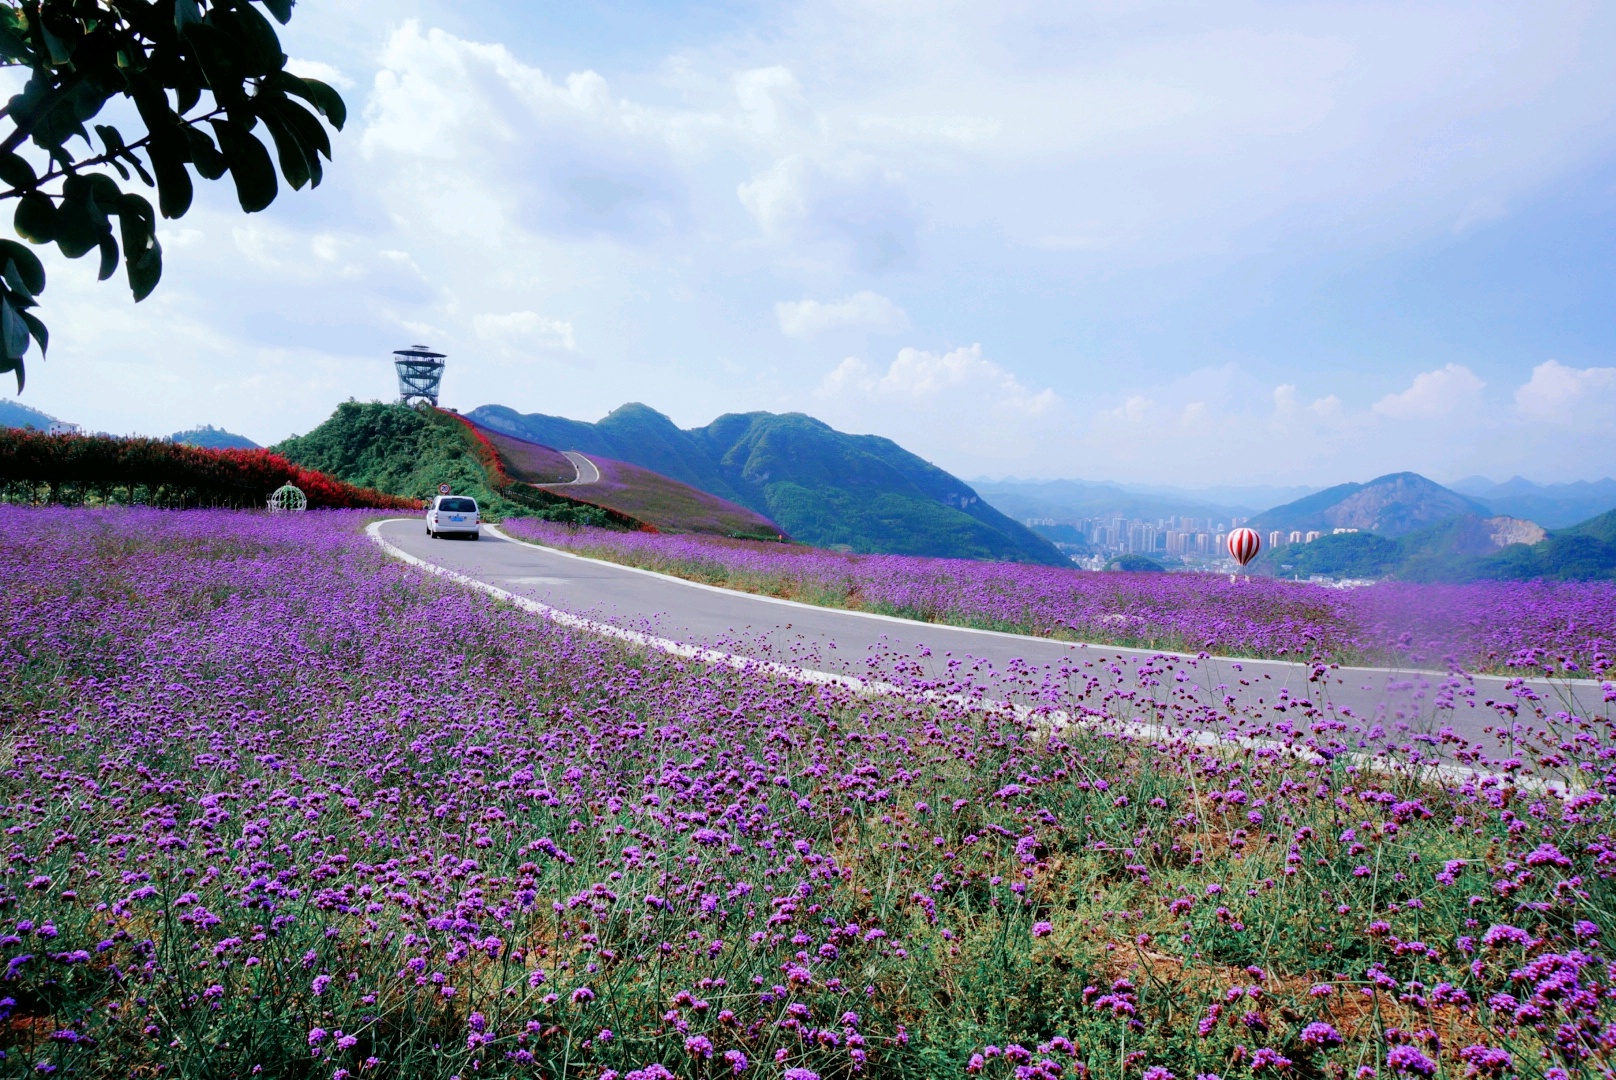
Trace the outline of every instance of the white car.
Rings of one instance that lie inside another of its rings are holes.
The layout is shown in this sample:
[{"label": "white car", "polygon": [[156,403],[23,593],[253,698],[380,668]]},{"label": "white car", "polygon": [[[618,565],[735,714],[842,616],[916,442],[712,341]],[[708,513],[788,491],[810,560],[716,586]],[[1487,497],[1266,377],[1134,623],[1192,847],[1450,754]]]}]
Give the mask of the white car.
[{"label": "white car", "polygon": [[450,535],[463,535],[475,541],[480,537],[479,510],[476,500],[465,496],[440,495],[434,497],[426,512],[426,530],[429,537],[438,538]]}]

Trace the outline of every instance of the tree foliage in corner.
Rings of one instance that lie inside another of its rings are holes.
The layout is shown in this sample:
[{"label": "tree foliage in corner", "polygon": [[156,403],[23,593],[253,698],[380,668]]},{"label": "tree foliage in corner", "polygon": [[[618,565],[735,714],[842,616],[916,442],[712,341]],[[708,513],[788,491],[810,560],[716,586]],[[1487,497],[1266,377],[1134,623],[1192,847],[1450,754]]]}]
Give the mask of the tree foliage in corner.
[{"label": "tree foliage in corner", "polygon": [[[330,139],[318,116],[339,131],[345,122],[345,104],[330,85],[290,74],[273,25],[249,0],[0,0],[0,65],[30,69],[28,83],[0,112],[0,200],[15,199],[15,234],[34,244],[53,244],[70,259],[98,252],[101,281],[115,274],[120,256],[136,302],[151,294],[162,273],[161,249],[156,236],[157,213],[170,220],[185,215],[193,199],[192,171],[208,181],[231,175],[243,212],[267,208],[278,192],[277,171],[295,189],[320,184],[323,158],[330,161]],[[31,310],[46,284],[41,260],[23,244],[0,238],[0,372],[14,371],[21,391],[30,337],[46,351],[47,327]],[[115,96],[132,101],[141,131],[124,132],[104,122],[85,128]],[[289,20],[294,0],[256,0],[282,25]],[[135,189],[137,184],[156,190],[158,211]],[[259,135],[267,131],[274,156]]]}]

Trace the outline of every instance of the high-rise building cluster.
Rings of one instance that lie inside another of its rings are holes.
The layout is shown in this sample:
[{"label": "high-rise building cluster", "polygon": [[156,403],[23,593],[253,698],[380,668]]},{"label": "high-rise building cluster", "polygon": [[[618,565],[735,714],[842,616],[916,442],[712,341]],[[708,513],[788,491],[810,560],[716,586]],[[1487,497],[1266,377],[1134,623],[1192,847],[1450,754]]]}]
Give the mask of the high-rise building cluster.
[{"label": "high-rise building cluster", "polygon": [[[1224,557],[1228,530],[1242,524],[1245,519],[1236,518],[1231,521],[1185,516],[1172,516],[1153,520],[1135,519],[1114,516],[1105,518],[1082,518],[1058,524],[1069,525],[1083,536],[1094,551],[1105,555],[1138,554],[1150,556],[1202,557],[1216,560]],[[1048,518],[1027,518],[1028,527],[1052,526],[1058,523]]]}]

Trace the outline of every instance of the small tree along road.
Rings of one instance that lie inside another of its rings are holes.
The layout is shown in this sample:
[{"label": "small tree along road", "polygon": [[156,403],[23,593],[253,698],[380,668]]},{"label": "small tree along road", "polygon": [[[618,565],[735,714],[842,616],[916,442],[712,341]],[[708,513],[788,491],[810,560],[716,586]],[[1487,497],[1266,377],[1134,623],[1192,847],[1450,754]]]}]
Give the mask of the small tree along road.
[{"label": "small tree along road", "polygon": [[[116,273],[120,252],[135,301],[148,296],[160,279],[162,264],[153,205],[132,187],[154,188],[162,217],[180,218],[194,197],[191,170],[209,181],[231,174],[243,212],[267,208],[278,192],[277,171],[295,189],[319,185],[331,142],[316,112],[334,129],[342,129],[346,107],[336,91],[320,81],[290,74],[273,25],[249,0],[0,0],[0,66],[26,67],[32,72],[23,90],[0,109],[0,200],[15,200],[15,234],[34,244],[53,244],[69,259],[99,252],[101,281]],[[0,238],[0,372],[15,371],[19,393],[24,383],[24,356],[32,338],[44,354],[49,339],[45,325],[31,309],[45,286],[44,266],[28,246]],[[94,123],[94,140],[86,126],[117,95],[131,100],[141,129],[128,138],[111,124]],[[294,0],[257,0],[282,25],[289,20]],[[258,134],[267,130],[274,158]]]}]

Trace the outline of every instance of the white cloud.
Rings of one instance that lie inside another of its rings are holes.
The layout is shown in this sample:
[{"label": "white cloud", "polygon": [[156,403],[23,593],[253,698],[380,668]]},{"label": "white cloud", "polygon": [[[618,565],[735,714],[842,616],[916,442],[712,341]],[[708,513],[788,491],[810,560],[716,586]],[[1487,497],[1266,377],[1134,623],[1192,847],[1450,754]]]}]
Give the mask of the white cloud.
[{"label": "white cloud", "polygon": [[1293,422],[1304,419],[1303,411],[1311,415],[1311,420],[1337,420],[1343,417],[1343,404],[1340,398],[1333,394],[1316,399],[1304,407],[1301,403],[1297,387],[1293,384],[1281,384],[1273,389],[1274,417],[1281,422]]},{"label": "white cloud", "polygon": [[912,403],[925,403],[948,394],[956,397],[961,391],[968,392],[971,402],[985,410],[1006,410],[1026,415],[1038,415],[1049,411],[1059,400],[1053,389],[1031,392],[1013,373],[982,357],[979,343],[940,354],[912,348],[902,348],[885,373],[876,373],[860,358],[848,357],[824,379],[819,392],[824,398],[856,393],[868,398],[903,400]]},{"label": "white cloud", "polygon": [[484,340],[495,344],[511,355],[558,349],[571,351],[576,348],[574,327],[570,322],[543,316],[531,311],[518,311],[505,314],[478,314],[473,321],[477,335]]},{"label": "white cloud", "polygon": [[800,301],[775,303],[775,311],[782,333],[789,337],[811,338],[827,331],[848,328],[865,329],[881,332],[892,332],[908,328],[910,324],[907,314],[887,297],[865,289],[839,301],[823,302],[806,299]]},{"label": "white cloud", "polygon": [[1053,389],[1032,390],[1014,373],[983,356],[980,344],[939,352],[904,347],[884,370],[849,356],[823,378],[817,390],[815,413],[834,425],[853,431],[871,431],[894,439],[908,449],[957,472],[974,456],[988,460],[1008,460],[1049,448],[1053,441],[1065,438],[1066,408]]},{"label": "white cloud", "polygon": [[[1382,380],[1395,361],[1368,354],[1355,381],[1322,386],[1301,342],[1216,366],[1233,337],[1265,341],[1261,297],[1280,275],[1339,272],[1343,249],[1373,249],[1396,272],[1424,263],[1430,242],[1555,198],[1616,144],[1616,70],[1588,45],[1616,33],[1616,7],[1573,0],[1474,3],[1203,5],[1183,19],[1139,18],[1139,4],[952,2],[941,17],[908,4],[810,0],[685,33],[661,55],[548,32],[548,8],[523,9],[524,34],[464,4],[453,11],[454,34],[432,26],[436,4],[411,23],[385,0],[302,6],[283,39],[296,69],[345,87],[351,117],[319,192],[284,192],[266,214],[241,217],[229,181],[199,185],[195,210],[164,228],[165,281],[144,304],[42,248],[52,279],[41,311],[56,332],[50,361],[31,363],[27,402],[98,428],[165,432],[206,419],[268,441],[316,424],[340,398],[392,395],[389,349],[420,339],[450,353],[449,399],[596,417],[631,395],[697,424],[724,410],[805,408],[900,439],[966,473],[1014,449],[1037,472],[1167,478],[1188,472],[1335,479],[1379,468],[1546,470],[1593,476],[1616,468],[1610,369],[1520,364],[1483,387],[1465,357],[1414,382]],[[919,348],[820,377],[835,356],[800,343],[836,331],[912,331]],[[578,358],[582,341],[589,363],[554,364],[543,383],[514,381],[502,357]],[[1209,286],[1230,291],[1230,320],[1209,324],[1183,299]],[[1014,371],[941,342],[976,341],[1015,352]],[[1386,358],[1410,349],[1393,310],[1385,326]],[[1529,341],[1542,315],[1510,317],[1513,337]],[[0,70],[0,98],[21,86],[18,72]],[[783,296],[770,326],[747,316]]]},{"label": "white cloud", "polygon": [[849,261],[862,271],[883,272],[911,263],[916,255],[919,214],[902,171],[864,152],[847,152],[822,161],[801,153],[784,155],[736,186],[737,196],[768,242],[800,259],[829,250],[842,253],[835,261]]},{"label": "white cloud", "polygon": [[1575,368],[1551,360],[1535,366],[1529,381],[1515,390],[1514,401],[1519,412],[1530,419],[1570,424],[1582,418],[1593,416],[1602,420],[1606,426],[1613,424],[1612,409],[1616,407],[1616,367]]},{"label": "white cloud", "polygon": [[734,77],[735,96],[751,130],[761,135],[771,135],[777,132],[786,120],[787,113],[803,105],[802,88],[790,70],[784,66],[775,65],[743,71]]},{"label": "white cloud", "polygon": [[1111,411],[1111,415],[1119,419],[1135,424],[1143,422],[1156,404],[1152,399],[1142,395],[1131,395],[1121,405]]},{"label": "white cloud", "polygon": [[353,79],[337,67],[321,61],[292,57],[286,62],[286,70],[300,77],[317,79],[343,91],[351,90],[356,84]]},{"label": "white cloud", "polygon": [[1446,416],[1458,409],[1475,406],[1485,383],[1466,366],[1450,363],[1439,370],[1418,374],[1409,388],[1399,393],[1388,394],[1374,404],[1373,412],[1396,419],[1430,419]]}]

